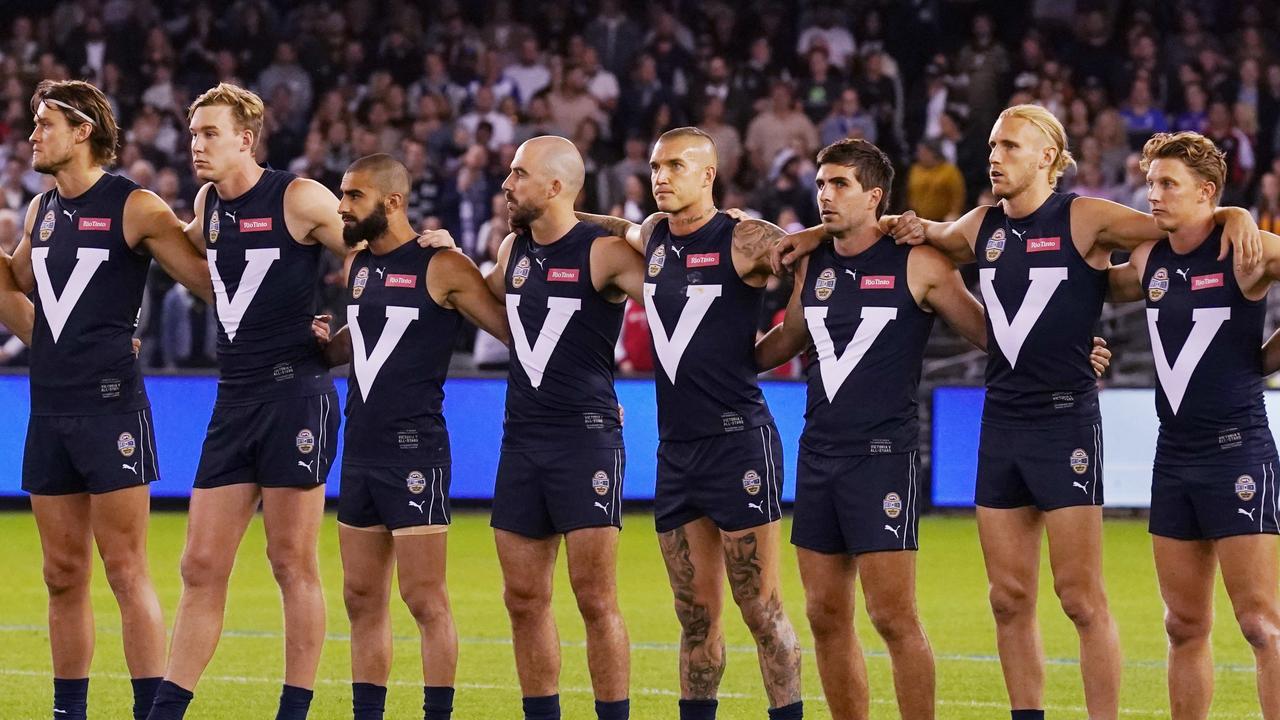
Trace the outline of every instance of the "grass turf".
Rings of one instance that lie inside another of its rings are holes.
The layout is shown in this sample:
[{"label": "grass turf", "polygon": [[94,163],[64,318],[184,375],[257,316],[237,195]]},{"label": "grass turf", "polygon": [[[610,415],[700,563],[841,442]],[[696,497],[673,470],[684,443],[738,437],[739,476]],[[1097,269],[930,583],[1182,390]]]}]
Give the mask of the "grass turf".
[{"label": "grass turf", "polygon": [[[975,525],[972,517],[928,517],[922,521],[919,584],[921,612],[938,660],[938,717],[948,719],[1007,718],[1007,703],[998,664]],[[520,718],[518,689],[492,536],[484,513],[458,512],[450,532],[449,581],[461,646],[455,719]],[[225,633],[188,716],[193,720],[273,717],[283,668],[280,605],[264,552],[264,539],[259,519],[245,538],[231,583]],[[30,513],[0,513],[5,591],[0,594],[0,718],[49,718],[51,686],[39,544]],[[678,630],[650,516],[630,514],[622,538],[619,579],[621,600],[632,643],[632,718],[647,720],[675,718]],[[1106,580],[1125,655],[1122,716],[1135,718],[1167,717],[1162,616],[1145,523],[1129,520],[1106,521]],[[349,656],[334,516],[328,515],[320,550],[329,616],[328,633],[311,718],[350,718]],[[1085,718],[1074,631],[1056,604],[1046,558],[1041,573],[1041,625],[1048,659],[1046,701],[1051,718]],[[1251,652],[1236,629],[1220,580],[1216,605],[1221,611],[1214,638],[1216,692],[1211,717],[1224,720],[1259,717]],[[121,649],[119,617],[99,566],[95,574],[93,598],[99,636],[90,697],[90,718],[128,718],[131,696]],[[555,609],[563,645],[562,706],[566,720],[594,718],[581,624],[568,585],[562,552],[556,583]],[[766,705],[750,637],[727,597],[728,666],[721,688],[720,718],[764,718]],[[421,717],[421,680],[416,629],[398,599],[393,605],[396,656],[388,699],[388,718]],[[185,529],[183,513],[156,513],[151,524],[151,565],[168,623],[181,587],[177,570]],[[859,599],[858,630],[868,655],[873,718],[897,718],[889,663],[882,643],[868,624]],[[785,546],[785,604],[806,649],[811,647],[793,548]],[[828,718],[811,650],[805,650],[804,683],[807,718]]]}]

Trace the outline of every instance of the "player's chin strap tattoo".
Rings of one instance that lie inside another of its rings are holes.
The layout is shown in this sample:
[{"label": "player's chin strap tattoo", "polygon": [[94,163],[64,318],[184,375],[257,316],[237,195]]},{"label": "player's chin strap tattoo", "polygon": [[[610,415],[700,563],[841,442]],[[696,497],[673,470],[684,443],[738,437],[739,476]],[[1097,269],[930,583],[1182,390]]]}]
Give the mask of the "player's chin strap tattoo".
[{"label": "player's chin strap tattoo", "polygon": [[681,625],[680,666],[682,677],[686,679],[689,699],[715,699],[725,668],[725,648],[723,635],[717,632],[715,637],[711,637],[712,620],[709,608],[697,602],[694,586],[695,572],[685,529],[682,527],[659,535],[660,545],[666,561],[675,600],[676,612]]},{"label": "player's chin strap tattoo", "polygon": [[773,707],[781,707],[801,701],[801,654],[796,633],[785,613],[776,587],[772,588],[767,597],[763,597],[762,562],[759,558],[756,533],[750,532],[741,536],[724,540],[726,567],[733,595],[756,641],[761,669],[769,698]]}]

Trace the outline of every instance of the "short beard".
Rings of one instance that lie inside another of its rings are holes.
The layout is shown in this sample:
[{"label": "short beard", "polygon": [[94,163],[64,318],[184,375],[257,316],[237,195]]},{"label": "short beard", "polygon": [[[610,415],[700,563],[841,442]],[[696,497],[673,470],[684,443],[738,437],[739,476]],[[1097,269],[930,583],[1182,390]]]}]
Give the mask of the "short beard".
[{"label": "short beard", "polygon": [[53,161],[46,159],[42,159],[41,161],[33,162],[31,166],[33,170],[39,173],[49,175],[54,175],[60,170],[68,164],[67,159],[61,162]]},{"label": "short beard", "polygon": [[508,221],[510,229],[513,231],[528,230],[534,221],[538,220],[545,213],[545,208],[540,208],[525,204],[518,204],[510,212]]},{"label": "short beard", "polygon": [[343,224],[343,241],[349,247],[356,247],[362,240],[371,242],[386,232],[388,228],[388,221],[385,208],[379,203],[368,216],[362,219],[357,219],[355,223],[350,225]]}]

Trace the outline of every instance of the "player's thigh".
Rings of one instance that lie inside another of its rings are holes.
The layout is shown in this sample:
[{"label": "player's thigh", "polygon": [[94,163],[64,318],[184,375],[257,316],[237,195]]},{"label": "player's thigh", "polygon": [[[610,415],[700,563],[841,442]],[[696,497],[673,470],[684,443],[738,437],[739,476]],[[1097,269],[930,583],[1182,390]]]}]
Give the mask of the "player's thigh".
[{"label": "player's thigh", "polygon": [[735,600],[739,604],[759,600],[767,600],[778,591],[780,582],[781,536],[781,523],[777,521],[749,529],[731,532],[721,532],[725,565],[731,591]]},{"label": "player's thigh", "polygon": [[1041,536],[1043,531],[1043,516],[1035,507],[995,508],[979,506],[976,513],[979,536],[985,566],[993,594],[1009,594],[1015,599],[1022,596],[1035,596],[1039,568]]},{"label": "player's thigh", "polygon": [[1223,538],[1213,542],[1226,589],[1237,618],[1243,624],[1249,623],[1249,618],[1260,616],[1276,621],[1277,608],[1277,589],[1280,585],[1280,553],[1277,548],[1277,537],[1270,534],[1252,534]]},{"label": "player's thigh", "polygon": [[263,522],[267,541],[267,556],[278,572],[283,564],[295,565],[315,565],[319,531],[322,524],[325,499],[324,486],[308,487],[262,487]]},{"label": "player's thigh", "polygon": [[260,498],[259,487],[248,482],[217,487],[193,489],[189,506],[187,536],[182,562],[182,569],[185,580],[225,579],[230,573],[239,544],[257,508]]},{"label": "player's thigh", "polygon": [[90,498],[86,492],[62,495],[32,495],[30,500],[41,543],[45,577],[51,588],[87,583],[91,572],[92,558],[92,535],[90,519]]},{"label": "player's thigh", "polygon": [[860,575],[868,613],[872,618],[912,616],[917,615],[916,604],[916,564],[917,552],[897,550],[893,551],[865,553],[856,557],[856,564]]},{"label": "player's thigh", "polygon": [[799,547],[797,551],[797,560],[806,601],[806,612],[813,626],[829,626],[835,624],[842,626],[852,625],[855,600],[855,584],[858,567],[853,556],[843,552],[825,553]]},{"label": "player's thigh", "polygon": [[400,591],[405,600],[438,598],[445,595],[448,532],[419,533],[408,530],[392,536]]},{"label": "player's thigh", "polygon": [[554,570],[561,537],[556,535],[543,538],[532,538],[496,527],[494,531],[498,557],[503,574],[505,592],[510,600],[550,600]]},{"label": "player's thigh", "polygon": [[1100,589],[1102,585],[1102,508],[1098,506],[1073,506],[1061,508],[1045,513],[1044,521],[1047,529],[1050,559],[1055,585],[1061,590],[1068,588],[1085,588]]},{"label": "player's thigh", "polygon": [[141,485],[90,496],[91,522],[94,536],[109,576],[119,565],[128,566],[145,563],[150,507],[150,493],[148,485]]},{"label": "player's thigh", "polygon": [[1171,635],[1206,635],[1212,624],[1213,610],[1214,580],[1216,560],[1212,542],[1205,540],[1185,540],[1153,535],[1153,552],[1160,593],[1166,609],[1165,625]]},{"label": "player's thigh", "polygon": [[565,534],[566,553],[571,584],[577,594],[589,593],[595,595],[603,593],[612,595],[615,591],[617,551],[620,532],[616,527],[591,527],[571,531]]},{"label": "player's thigh", "polygon": [[711,519],[702,516],[659,535],[659,543],[677,605],[678,614],[695,606],[707,609],[717,616],[722,603],[723,579],[725,571],[724,552],[720,531]]}]

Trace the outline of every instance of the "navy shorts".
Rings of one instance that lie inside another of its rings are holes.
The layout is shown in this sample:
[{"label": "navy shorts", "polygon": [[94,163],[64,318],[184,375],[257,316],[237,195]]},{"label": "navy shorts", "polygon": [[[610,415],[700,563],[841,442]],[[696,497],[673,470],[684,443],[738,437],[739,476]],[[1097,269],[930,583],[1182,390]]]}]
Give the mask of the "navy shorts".
[{"label": "navy shorts", "polygon": [[621,503],[625,470],[625,452],[623,448],[568,448],[539,451],[503,450],[500,457],[492,507],[491,527],[538,539],[590,527],[622,527]]},{"label": "navy shorts", "polygon": [[338,517],[339,523],[355,528],[370,529],[382,527],[393,532],[400,529],[434,526],[448,526],[451,516],[449,504],[450,465],[424,466],[414,468],[365,466],[344,462],[341,471]]},{"label": "navy shorts", "polygon": [[704,516],[710,518],[720,530],[731,532],[759,526],[782,519],[781,498],[783,459],[781,443],[775,426],[771,423],[753,429],[689,441],[663,441],[659,443],[655,499],[655,523],[657,532],[666,533]]},{"label": "navy shorts", "polygon": [[1280,503],[1277,499],[1276,467],[1280,462],[1273,456],[1253,463],[1194,466],[1156,462],[1153,471],[1149,532],[1154,535],[1183,540],[1203,540],[1250,534],[1280,534]]},{"label": "navy shorts", "polygon": [[194,486],[203,489],[246,483],[253,483],[263,487],[313,487],[324,483],[336,453],[339,414],[336,390],[322,395],[275,400],[249,405],[215,406],[203,447]]},{"label": "navy shorts", "polygon": [[1034,506],[1042,511],[1078,506],[1100,506],[1104,503],[1102,458],[1103,446],[1101,425],[1097,423],[1070,428],[1048,429],[1016,429],[994,428],[984,424],[981,431],[974,504],[984,507],[1004,509]]},{"label": "navy shorts", "polygon": [[22,489],[33,495],[99,494],[149,483],[159,479],[151,410],[145,409],[115,414],[83,416],[31,416],[28,424],[22,470]]},{"label": "navy shorts", "polygon": [[791,542],[798,547],[826,554],[855,554],[886,551],[917,550],[920,495],[918,452],[838,457],[822,455],[802,449],[799,455]]}]

